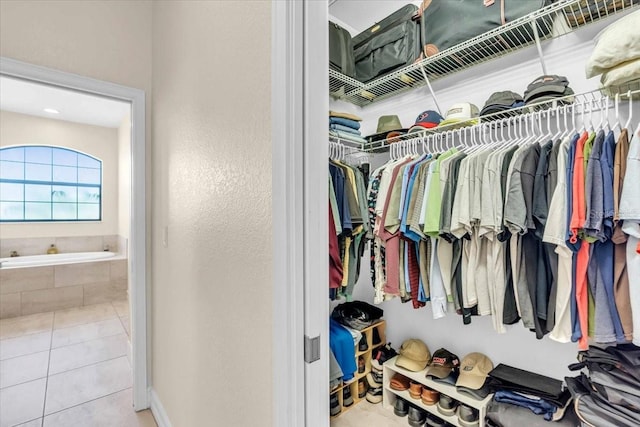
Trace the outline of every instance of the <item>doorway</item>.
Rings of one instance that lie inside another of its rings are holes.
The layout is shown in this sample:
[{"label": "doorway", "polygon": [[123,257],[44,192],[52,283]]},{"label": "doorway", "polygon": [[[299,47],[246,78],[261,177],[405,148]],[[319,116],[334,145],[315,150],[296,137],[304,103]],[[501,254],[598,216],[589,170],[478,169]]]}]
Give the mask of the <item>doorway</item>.
[{"label": "doorway", "polygon": [[[127,107],[129,121],[121,116],[118,128],[113,133],[129,141],[122,158],[130,160],[130,165],[125,166],[122,175],[127,177],[130,185],[123,186],[131,191],[124,194],[121,203],[129,207],[120,214],[115,210],[115,215],[122,217],[122,227],[115,233],[109,233],[109,237],[121,234],[127,234],[124,239],[111,239],[101,236],[101,250],[105,252],[117,252],[125,255],[124,268],[116,267],[115,261],[109,260],[111,270],[125,269],[119,274],[128,277],[128,304],[117,301],[107,303],[101,300],[118,293],[117,285],[95,297],[96,293],[85,299],[87,292],[81,298],[87,302],[98,302],[97,312],[109,311],[109,305],[124,331],[129,327],[130,345],[129,358],[131,375],[128,394],[109,394],[113,398],[124,398],[137,412],[149,407],[148,392],[147,317],[147,262],[146,250],[147,244],[145,150],[145,96],[143,91],[40,67],[0,57],[0,77],[63,90],[71,94],[97,98]],[[100,221],[92,223],[104,225],[106,196],[101,194]],[[79,292],[84,291],[76,286],[64,286],[65,290],[73,288]],[[115,358],[111,359],[113,365],[121,363]],[[55,335],[55,326],[52,320],[51,331]],[[114,387],[122,388],[128,385],[123,383]],[[66,314],[61,312],[60,319],[64,319]],[[72,246],[72,239],[64,242]],[[49,342],[49,351],[53,341],[53,336]],[[34,425],[40,425],[34,417]],[[91,242],[96,244],[95,235]],[[81,156],[84,150],[77,150]],[[29,223],[20,226],[30,227]],[[127,233],[118,233],[124,229]],[[51,316],[56,317],[57,310]],[[116,325],[110,322],[112,328]]]}]

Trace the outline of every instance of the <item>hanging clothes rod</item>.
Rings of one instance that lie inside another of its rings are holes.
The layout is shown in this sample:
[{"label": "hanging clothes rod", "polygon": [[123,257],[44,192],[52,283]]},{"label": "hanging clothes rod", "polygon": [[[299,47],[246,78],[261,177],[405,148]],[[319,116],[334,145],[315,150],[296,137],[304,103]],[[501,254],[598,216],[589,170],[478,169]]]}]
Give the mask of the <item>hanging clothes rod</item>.
[{"label": "hanging clothes rod", "polygon": [[458,134],[471,134],[474,138],[482,140],[482,135],[479,131],[487,132],[497,127],[510,126],[532,120],[536,123],[540,122],[543,117],[547,119],[558,114],[566,115],[571,114],[574,120],[585,115],[612,109],[618,109],[621,105],[628,104],[630,109],[634,100],[640,99],[640,90],[630,90],[610,96],[605,89],[598,89],[593,91],[567,96],[532,104],[502,112],[494,113],[478,117],[479,123],[475,125],[459,128],[456,124],[424,130],[420,132],[365,144],[345,140],[330,136],[331,141],[366,152],[374,152],[392,149],[397,144],[405,144],[402,149],[406,151],[409,147],[414,148],[414,141],[418,141],[418,145],[429,146],[434,138],[447,140]]}]

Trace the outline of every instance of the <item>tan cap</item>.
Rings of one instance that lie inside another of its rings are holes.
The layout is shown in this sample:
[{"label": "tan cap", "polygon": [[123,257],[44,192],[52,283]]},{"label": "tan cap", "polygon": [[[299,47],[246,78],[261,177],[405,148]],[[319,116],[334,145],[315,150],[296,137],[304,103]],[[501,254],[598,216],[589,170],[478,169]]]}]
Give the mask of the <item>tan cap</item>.
[{"label": "tan cap", "polygon": [[431,355],[429,350],[425,343],[418,339],[409,339],[404,341],[399,351],[399,355],[396,360],[395,365],[414,372],[423,370],[431,360]]},{"label": "tan cap", "polygon": [[475,352],[469,354],[463,358],[460,367],[460,373],[455,386],[461,386],[476,390],[482,387],[488,375],[493,369],[493,363],[486,355]]}]

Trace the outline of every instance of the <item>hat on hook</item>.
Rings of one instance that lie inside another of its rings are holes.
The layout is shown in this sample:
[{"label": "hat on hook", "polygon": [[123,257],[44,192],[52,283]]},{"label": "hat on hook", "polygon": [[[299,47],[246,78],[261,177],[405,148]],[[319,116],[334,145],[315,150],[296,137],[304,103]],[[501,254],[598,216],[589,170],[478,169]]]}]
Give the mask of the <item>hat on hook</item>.
[{"label": "hat on hook", "polygon": [[411,133],[423,131],[424,129],[433,128],[437,127],[443,120],[442,116],[438,112],[431,110],[426,110],[417,117],[415,122],[413,126],[409,129],[408,133]]},{"label": "hat on hook", "polygon": [[557,75],[544,75],[537,78],[528,85],[524,95],[524,99],[526,104],[536,103],[566,96],[573,95],[574,93],[569,86],[569,82],[566,77]]},{"label": "hat on hook", "polygon": [[[448,126],[455,128],[474,125],[479,123],[479,110],[477,106],[466,101],[465,103],[457,103],[451,106],[447,112],[445,119],[438,125],[439,127]],[[455,124],[457,126],[450,126]]]},{"label": "hat on hook", "polygon": [[387,115],[379,117],[378,122],[376,133],[365,138],[370,142],[372,142],[391,138],[395,138],[405,133],[406,133],[407,129],[402,127],[399,117],[396,115]]},{"label": "hat on hook", "polygon": [[522,96],[517,93],[508,90],[504,91],[494,92],[487,100],[482,110],[481,109],[480,115],[486,115],[501,112],[505,112],[515,108],[524,106],[524,100]]}]

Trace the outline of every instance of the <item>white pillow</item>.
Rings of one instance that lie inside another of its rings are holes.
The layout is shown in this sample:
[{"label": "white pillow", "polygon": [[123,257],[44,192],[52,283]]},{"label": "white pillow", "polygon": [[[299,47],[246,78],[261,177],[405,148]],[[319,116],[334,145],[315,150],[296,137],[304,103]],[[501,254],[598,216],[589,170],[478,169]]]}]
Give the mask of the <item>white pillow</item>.
[{"label": "white pillow", "polygon": [[640,10],[623,17],[607,27],[599,36],[597,39],[595,48],[585,67],[586,77],[590,78],[600,74],[615,66],[625,62],[640,58]]},{"label": "white pillow", "polygon": [[603,86],[607,87],[614,86],[619,86],[625,83],[627,83],[633,80],[640,79],[640,58],[635,60],[629,61],[622,64],[618,65],[603,73],[600,80]]}]

